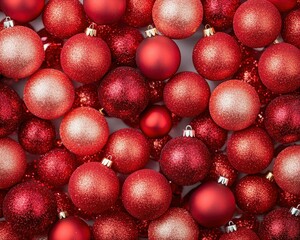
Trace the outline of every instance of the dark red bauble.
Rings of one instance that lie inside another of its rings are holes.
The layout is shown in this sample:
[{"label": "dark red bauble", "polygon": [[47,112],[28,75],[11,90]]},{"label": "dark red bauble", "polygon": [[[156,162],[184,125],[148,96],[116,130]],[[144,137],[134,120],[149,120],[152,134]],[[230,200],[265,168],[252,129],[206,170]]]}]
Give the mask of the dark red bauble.
[{"label": "dark red bauble", "polygon": [[199,234],[198,240],[215,240],[220,238],[220,236],[224,233],[219,229],[221,228],[205,228],[200,226],[199,229],[200,229]]},{"label": "dark red bauble", "polygon": [[195,136],[199,139],[204,142],[207,147],[212,150],[217,150],[221,148],[225,143],[227,139],[227,135],[228,131],[220,127],[213,121],[208,112],[206,112],[194,118],[190,123],[190,124],[195,131]]},{"label": "dark red bauble", "polygon": [[278,205],[282,207],[290,208],[298,205],[300,201],[300,196],[297,196],[281,189],[279,189],[278,201]]},{"label": "dark red bauble", "polygon": [[101,107],[98,96],[97,85],[93,83],[89,84],[86,84],[79,87],[75,89],[75,98],[73,104],[73,108],[82,107],[89,107],[94,108],[97,110],[101,109]]},{"label": "dark red bauble", "polygon": [[62,67],[65,73],[73,80],[77,81],[81,83],[89,83],[97,81],[101,79],[105,75],[109,68],[111,64],[111,54],[109,49],[107,45],[101,38],[89,36],[83,33],[74,36],[67,40],[62,49],[60,58]]},{"label": "dark red bauble", "polygon": [[126,9],[122,19],[125,23],[129,25],[137,28],[142,27],[144,27],[152,23],[152,10],[155,0],[146,0],[141,3],[140,0],[127,0],[126,3]]},{"label": "dark red bauble", "polygon": [[194,47],[193,54],[193,63],[198,73],[207,79],[212,80],[223,80],[232,76],[238,69],[242,59],[241,51],[236,41],[233,37],[228,34],[221,32],[214,34],[214,35],[202,38],[198,41]]},{"label": "dark red bauble", "polygon": [[273,158],[273,144],[269,136],[266,131],[260,128],[256,127],[252,127],[233,133],[229,139],[227,145],[227,151],[228,159],[234,168],[240,172],[251,174],[258,173],[268,167],[271,162]]},{"label": "dark red bauble", "polygon": [[207,108],[210,96],[210,89],[208,84],[203,77],[193,72],[181,72],[172,77],[167,83],[164,89],[164,101],[168,109],[172,112],[181,117],[193,117],[198,115],[201,113]]},{"label": "dark red bauble", "polygon": [[238,218],[233,218],[234,222],[238,228],[246,228],[251,230],[255,232],[258,232],[260,223],[255,215],[249,214],[244,212],[242,216]]},{"label": "dark red bauble", "polygon": [[150,144],[150,156],[153,160],[158,161],[160,157],[161,153],[162,150],[166,143],[172,139],[173,138],[169,135],[166,135],[166,136],[159,138],[148,138],[149,146]]},{"label": "dark red bauble", "polygon": [[157,105],[153,105],[153,106],[149,108],[144,111],[140,118],[140,128],[144,134],[148,137],[153,138],[163,137],[168,134],[172,127],[172,120],[171,115],[168,109],[164,106]]},{"label": "dark red bauble", "polygon": [[150,89],[150,100],[149,98],[150,103],[155,103],[163,101],[163,94],[164,88],[166,84],[164,81],[147,81]]},{"label": "dark red bauble", "polygon": [[104,0],[84,0],[83,2],[85,13],[86,11],[87,16],[93,20],[96,23],[100,25],[106,24],[110,24],[118,22],[121,18],[125,12],[126,8],[126,0],[112,0],[108,1]]},{"label": "dark red bauble", "polygon": [[99,87],[98,92],[100,103],[109,116],[123,119],[127,119],[133,116],[140,114],[146,107],[148,103],[149,99],[149,89],[145,80],[138,70],[130,67],[118,67],[110,72],[101,82]]},{"label": "dark red bauble", "polygon": [[158,218],[166,212],[170,205],[172,197],[172,193],[171,188],[168,182],[165,177],[161,174],[153,170],[149,169],[142,169],[144,170],[139,170],[128,176],[123,185],[122,192],[122,201],[126,210],[134,217],[139,219],[146,220],[152,220]]},{"label": "dark red bauble", "polygon": [[283,143],[290,143],[295,142],[300,140],[300,95],[284,95],[278,97],[272,101],[270,103],[267,107],[265,112],[265,116],[264,125],[267,131],[272,138],[278,142]]},{"label": "dark red bauble", "polygon": [[44,7],[44,0],[5,0],[1,1],[0,6],[1,9],[6,15],[19,22],[26,23],[31,21],[38,17],[42,11]]},{"label": "dark red bauble", "polygon": [[204,15],[204,22],[209,24],[218,30],[225,30],[231,27],[232,27],[233,22],[233,18],[236,11],[240,4],[239,0],[226,1],[218,0],[204,0],[203,2],[202,0]]},{"label": "dark red bauble", "polygon": [[191,185],[203,180],[208,173],[212,163],[209,151],[203,142],[196,138],[188,137],[178,137],[170,140],[165,146],[162,151],[160,160],[159,161],[161,170],[166,176],[170,180],[175,183],[179,185]]},{"label": "dark red bauble", "polygon": [[4,137],[10,134],[17,129],[18,125],[19,125],[22,118],[23,113],[22,102],[18,94],[10,87],[0,82],[0,100],[1,98],[0,105],[0,137]]},{"label": "dark red bauble", "polygon": [[177,45],[174,41],[167,37],[163,36],[157,36],[145,39],[139,46],[136,53],[136,63],[139,68],[144,75],[152,80],[161,81],[171,77],[178,70],[181,60],[181,54],[179,49]]},{"label": "dark red bauble", "polygon": [[267,0],[272,3],[276,6],[279,11],[284,12],[288,11],[292,9],[296,6],[297,0]]},{"label": "dark red bauble", "polygon": [[233,27],[235,34],[240,41],[245,45],[254,48],[258,48],[266,46],[271,43],[276,39],[279,34],[281,30],[281,17],[279,12],[275,6],[267,0],[250,0],[252,1],[247,1],[240,5],[236,12],[234,16],[233,23]]},{"label": "dark red bauble", "polygon": [[267,214],[261,224],[261,226],[259,231],[259,235],[261,239],[266,240],[283,240],[281,239],[290,240],[298,240],[300,235],[300,224],[299,217],[294,216],[290,213],[288,209],[284,208],[281,208],[274,210]]},{"label": "dark red bauble", "polygon": [[100,162],[102,161],[104,157],[103,152],[103,150],[99,151],[101,152],[96,152],[95,154],[89,155],[76,155],[76,159],[77,161],[80,165],[84,163],[91,162]]},{"label": "dark red bauble", "polygon": [[149,240],[154,240],[161,239],[159,240],[178,239],[198,239],[199,234],[199,230],[197,225],[194,221],[192,217],[187,210],[180,208],[170,208],[166,213],[157,219],[154,220],[150,223],[148,231],[148,236]]},{"label": "dark red bauble", "polygon": [[280,152],[275,161],[274,168],[273,167],[275,181],[279,186],[281,188],[286,191],[296,195],[299,197],[300,195],[300,174],[299,176],[300,168],[300,146],[298,145],[294,145],[296,146],[291,146],[286,148],[282,151]]},{"label": "dark red bauble", "polygon": [[17,26],[5,29],[0,32],[0,72],[5,76],[9,78],[19,79],[24,78],[29,76],[38,70],[45,58],[45,54],[42,42],[38,34],[29,28],[21,26]]},{"label": "dark red bauble", "polygon": [[230,189],[223,185],[219,184],[215,182],[209,182],[201,185],[193,192],[190,198],[189,203],[189,210],[194,219],[201,225],[205,227],[220,227],[226,223],[232,218],[236,208],[235,203],[235,199],[233,194]]},{"label": "dark red bauble", "polygon": [[260,110],[260,104],[259,97],[254,88],[248,84],[244,82],[237,80],[231,80],[224,82],[217,86],[212,93],[209,104],[209,110],[212,118],[216,124],[225,129],[235,131],[247,128],[252,124],[253,124]]},{"label": "dark red bauble", "polygon": [[236,239],[245,240],[260,240],[260,239],[255,232],[249,229],[245,228],[238,228],[238,230],[233,232],[223,234],[220,238],[219,240],[238,240]]},{"label": "dark red bauble", "polygon": [[258,66],[259,75],[263,83],[267,88],[276,93],[288,93],[294,91],[300,87],[300,71],[299,67],[300,63],[300,49],[290,44],[286,43],[279,43],[269,47],[265,50],[261,56],[259,61]]},{"label": "dark red bauble", "polygon": [[[3,216],[3,202],[5,197],[7,193],[7,191],[5,190],[0,190],[0,215],[1,219]],[[1,233],[0,235],[1,237]]]},{"label": "dark red bauble", "polygon": [[67,193],[60,190],[56,190],[54,193],[55,198],[56,200],[57,210],[57,214],[60,214],[61,212],[65,212],[70,216],[71,216],[75,215],[76,211],[76,208],[72,202],[70,198],[67,194]]},{"label": "dark red bauble", "polygon": [[89,213],[98,214],[110,208],[116,201],[118,197],[119,193],[119,181],[115,173],[110,169],[100,163],[96,162],[89,162],[91,163],[86,163],[77,168],[73,173],[70,179],[68,189],[71,198],[74,204],[83,211]]},{"label": "dark red bauble", "polygon": [[3,240],[20,240],[20,235],[16,233],[15,229],[14,229],[10,223],[5,221],[1,221],[0,224],[0,239]]},{"label": "dark red bauble", "polygon": [[[289,43],[299,48],[300,48],[300,9],[299,9],[289,13],[284,19],[282,33],[282,38],[283,38],[285,42]],[[296,2],[294,0],[292,1]]]},{"label": "dark red bauble", "polygon": [[138,239],[138,230],[134,220],[129,214],[119,211],[121,212],[110,213],[104,214],[98,217],[95,221],[93,227],[93,235],[95,240],[106,240],[110,239],[121,240],[129,240]]},{"label": "dark red bauble", "polygon": [[103,115],[98,111],[92,108],[88,107],[81,107],[73,110],[66,115],[63,119],[60,126],[60,136],[63,143],[66,148],[72,152],[78,155],[91,155],[96,153],[100,151],[104,146],[107,141],[109,134],[109,130],[107,122]]},{"label": "dark red bauble", "polygon": [[54,196],[52,192],[47,188],[33,181],[29,181],[15,186],[8,192],[4,200],[3,207],[3,213],[6,220],[12,224],[14,231],[19,232],[26,234],[34,234],[39,233],[44,231],[55,221],[56,215],[56,204]]}]

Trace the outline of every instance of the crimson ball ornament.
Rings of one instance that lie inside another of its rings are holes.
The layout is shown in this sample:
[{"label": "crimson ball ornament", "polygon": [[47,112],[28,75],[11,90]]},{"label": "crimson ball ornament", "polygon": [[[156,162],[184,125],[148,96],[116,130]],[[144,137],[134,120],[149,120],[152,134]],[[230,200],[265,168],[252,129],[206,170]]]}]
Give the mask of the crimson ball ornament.
[{"label": "crimson ball ornament", "polygon": [[14,231],[16,230],[12,227],[11,223],[5,221],[1,221],[0,224],[0,239],[3,240],[18,240],[20,239],[20,235],[19,234]]},{"label": "crimson ball ornament", "polygon": [[209,104],[209,110],[212,118],[216,124],[225,129],[235,131],[243,129],[248,127],[253,124],[260,110],[260,102],[259,97],[254,88],[248,84],[244,82],[237,80],[231,80],[224,82],[217,86],[212,93]]},{"label": "crimson ball ornament", "polygon": [[300,9],[292,11],[284,18],[282,33],[282,38],[283,38],[285,42],[289,43],[299,48],[300,48]]},{"label": "crimson ball ornament", "polygon": [[150,103],[155,103],[163,101],[163,94],[164,88],[166,84],[166,82],[162,81],[147,81],[150,89],[150,100],[149,98]]},{"label": "crimson ball ornament", "polygon": [[242,59],[241,51],[236,41],[233,37],[228,34],[221,32],[219,32],[212,35],[205,36],[205,37],[200,39],[196,44],[193,51],[193,62],[197,72],[205,78],[211,80],[223,80],[232,76],[238,69]]},{"label": "crimson ball ornament", "polygon": [[291,146],[286,148],[278,154],[277,158],[276,158],[273,170],[274,172],[274,177],[276,182],[279,186],[281,188],[286,191],[296,195],[300,197],[300,177],[299,173],[300,169],[300,146],[298,145],[294,145],[296,146]]},{"label": "crimson ball ornament", "polygon": [[139,219],[146,220],[152,220],[157,218],[164,214],[168,209],[170,205],[172,197],[172,193],[171,188],[168,182],[165,177],[161,174],[153,170],[149,169],[143,169],[135,172],[128,176],[123,185],[122,192],[122,201],[126,210],[134,217]]},{"label": "crimson ball ornament", "polygon": [[285,207],[290,208],[297,205],[300,201],[300,196],[297,196],[281,189],[279,189],[278,201],[278,205],[282,207]]},{"label": "crimson ball ornament", "polygon": [[199,226],[200,231],[198,240],[213,240],[221,238],[219,237],[224,233],[219,229],[221,228],[206,228]]},{"label": "crimson ball ornament", "polygon": [[247,1],[240,5],[236,12],[234,16],[233,23],[233,27],[235,34],[240,41],[245,45],[252,48],[258,48],[266,46],[271,43],[276,39],[280,32],[282,23],[280,14],[276,7],[271,3],[267,0],[250,0],[252,1]]},{"label": "crimson ball ornament", "polygon": [[23,177],[25,173],[27,165],[26,160],[25,152],[19,144],[13,140],[9,138],[0,138],[0,157],[1,155],[0,162],[0,189],[3,189],[11,187],[20,181]]},{"label": "crimson ball ornament", "polygon": [[73,104],[73,108],[82,107],[89,107],[94,108],[97,110],[101,109],[101,107],[98,96],[97,85],[93,83],[89,84],[86,84],[79,87],[75,89],[75,98]]},{"label": "crimson ball ornament", "polygon": [[260,240],[260,239],[257,234],[253,231],[249,229],[245,228],[238,228],[237,230],[232,232],[226,233],[221,236],[219,240],[235,240],[239,239],[248,240]]},{"label": "crimson ball ornament", "polygon": [[167,37],[163,36],[153,36],[155,37],[146,38],[139,46],[136,53],[136,63],[143,75],[152,80],[161,81],[171,77],[178,70],[181,60],[181,54],[179,49],[177,45],[174,41]]},{"label": "crimson ball ornament", "polygon": [[245,228],[255,231],[253,232],[258,232],[259,227],[260,223],[257,218],[256,215],[251,214],[247,213],[243,213],[243,215],[241,217],[237,218],[234,219],[235,222],[237,227],[241,228]]},{"label": "crimson ball ornament", "polygon": [[66,148],[72,152],[78,155],[90,155],[94,154],[102,149],[107,141],[109,133],[109,129],[106,120],[100,112],[92,108],[88,107],[81,107],[73,110],[66,115],[63,119],[60,126],[60,136],[63,143]]},{"label": "crimson ball ornament", "polygon": [[288,11],[292,9],[296,6],[297,0],[267,0],[270,2],[274,4],[280,12],[284,12]]},{"label": "crimson ball ornament", "polygon": [[0,190],[0,216],[2,219],[3,215],[3,202],[7,192],[6,190]]}]

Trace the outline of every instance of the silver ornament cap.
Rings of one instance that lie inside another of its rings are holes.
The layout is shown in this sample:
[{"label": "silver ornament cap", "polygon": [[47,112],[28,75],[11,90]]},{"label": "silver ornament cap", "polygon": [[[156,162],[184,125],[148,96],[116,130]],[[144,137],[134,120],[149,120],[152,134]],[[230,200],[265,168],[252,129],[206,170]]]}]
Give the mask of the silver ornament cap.
[{"label": "silver ornament cap", "polygon": [[4,28],[9,28],[14,27],[14,22],[8,15],[5,19],[5,21],[3,23]]},{"label": "silver ornament cap", "polygon": [[230,221],[228,224],[228,225],[225,229],[227,234],[228,233],[229,233],[237,231],[237,226],[232,222],[234,221]]},{"label": "silver ornament cap", "polygon": [[112,164],[113,164],[112,157],[111,155],[108,156],[103,158],[101,163],[103,164],[101,165],[107,166],[105,167],[111,168]]},{"label": "silver ornament cap", "polygon": [[97,30],[95,29],[96,25],[97,24],[93,23],[87,28],[86,27],[85,34],[88,36],[95,37],[97,34]]},{"label": "silver ornament cap", "polygon": [[222,185],[227,186],[229,181],[229,179],[225,177],[221,176],[218,178],[218,183]]},{"label": "silver ornament cap", "polygon": [[299,203],[297,207],[292,207],[290,208],[290,212],[292,215],[297,217],[300,216],[300,205]]},{"label": "silver ornament cap", "polygon": [[146,37],[151,38],[149,37],[153,37],[159,34],[158,33],[158,32],[156,28],[151,25],[150,24],[145,32],[146,36]]},{"label": "silver ornament cap", "polygon": [[185,129],[183,131],[183,137],[195,137],[195,129],[194,131],[190,125],[187,125]]}]

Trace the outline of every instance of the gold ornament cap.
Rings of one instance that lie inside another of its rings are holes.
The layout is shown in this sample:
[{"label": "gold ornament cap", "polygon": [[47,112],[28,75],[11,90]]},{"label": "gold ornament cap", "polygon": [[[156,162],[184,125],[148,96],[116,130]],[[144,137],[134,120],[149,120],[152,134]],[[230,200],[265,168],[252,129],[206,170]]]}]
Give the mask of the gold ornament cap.
[{"label": "gold ornament cap", "polygon": [[146,37],[151,38],[149,37],[153,37],[157,35],[158,35],[158,30],[154,27],[151,25],[150,24],[145,32],[146,36]]},{"label": "gold ornament cap", "polygon": [[97,34],[97,30],[95,29],[96,25],[97,24],[94,23],[90,24],[88,28],[86,28],[85,33],[87,36],[95,37]]},{"label": "gold ornament cap", "polygon": [[297,217],[300,216],[300,205],[299,203],[297,207],[292,207],[290,208],[290,212],[292,215]]},{"label": "gold ornament cap", "polygon": [[228,224],[228,225],[225,229],[227,234],[228,233],[229,233],[237,231],[237,226],[232,222],[234,221],[230,221]]},{"label": "gold ornament cap", "polygon": [[187,125],[185,129],[183,131],[183,137],[195,137],[195,129],[194,131],[190,125]]},{"label": "gold ornament cap", "polygon": [[61,213],[60,211],[58,215],[59,219],[66,219],[68,217],[68,213],[66,211],[62,211]]},{"label": "gold ornament cap", "polygon": [[4,28],[10,28],[15,26],[13,25],[15,25],[13,20],[8,16],[5,18],[5,21],[3,23]]},{"label": "gold ornament cap", "polygon": [[113,164],[112,160],[112,156],[110,155],[108,156],[103,158],[101,163],[103,164],[101,165],[107,166],[105,167],[111,168],[112,164]]},{"label": "gold ornament cap", "polygon": [[274,180],[274,176],[272,172],[267,172],[266,177],[265,175],[266,179],[267,179],[271,182],[275,181]]},{"label": "gold ornament cap", "polygon": [[215,29],[208,24],[206,24],[204,29],[203,32],[204,37],[208,37],[214,35],[215,33]]},{"label": "gold ornament cap", "polygon": [[219,177],[217,182],[222,185],[227,186],[229,181],[229,179],[223,176],[221,176]]}]

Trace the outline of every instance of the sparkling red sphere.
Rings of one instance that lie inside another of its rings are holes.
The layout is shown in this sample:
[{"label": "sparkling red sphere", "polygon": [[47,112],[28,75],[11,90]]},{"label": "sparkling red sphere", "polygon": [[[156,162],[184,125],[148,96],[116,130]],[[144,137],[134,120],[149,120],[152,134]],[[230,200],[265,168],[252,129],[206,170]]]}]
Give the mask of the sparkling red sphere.
[{"label": "sparkling red sphere", "polygon": [[238,230],[233,232],[223,234],[220,238],[220,240],[235,240],[239,239],[248,240],[260,240],[260,239],[257,234],[253,231],[249,229],[245,228],[238,228]]},{"label": "sparkling red sphere", "polygon": [[284,18],[282,33],[282,38],[283,38],[285,42],[289,43],[299,48],[300,48],[300,9],[292,11]]}]

